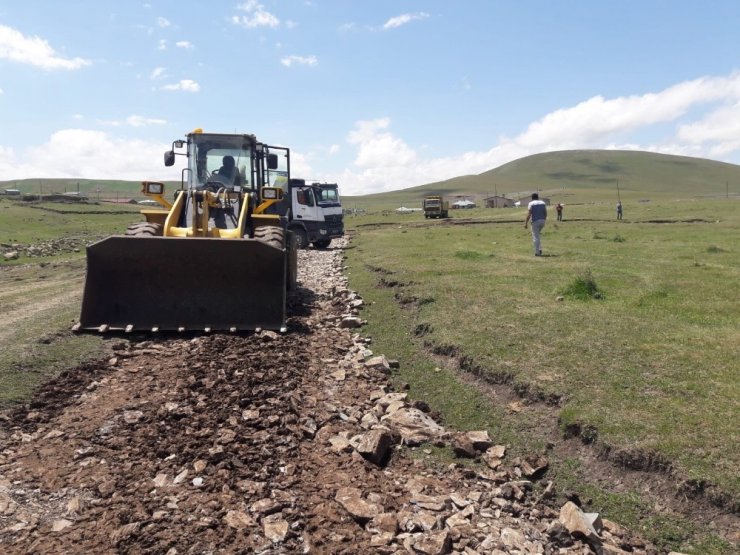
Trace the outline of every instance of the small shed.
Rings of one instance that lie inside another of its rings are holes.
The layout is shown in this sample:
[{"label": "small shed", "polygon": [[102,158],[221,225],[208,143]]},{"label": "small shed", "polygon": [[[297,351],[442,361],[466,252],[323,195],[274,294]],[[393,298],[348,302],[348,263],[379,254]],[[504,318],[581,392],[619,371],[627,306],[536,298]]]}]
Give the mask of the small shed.
[{"label": "small shed", "polygon": [[495,195],[484,199],[486,208],[504,208],[513,207],[516,201],[503,196]]},{"label": "small shed", "polygon": [[3,194],[11,196],[20,195],[21,191],[17,189],[10,188],[8,189],[4,189]]}]

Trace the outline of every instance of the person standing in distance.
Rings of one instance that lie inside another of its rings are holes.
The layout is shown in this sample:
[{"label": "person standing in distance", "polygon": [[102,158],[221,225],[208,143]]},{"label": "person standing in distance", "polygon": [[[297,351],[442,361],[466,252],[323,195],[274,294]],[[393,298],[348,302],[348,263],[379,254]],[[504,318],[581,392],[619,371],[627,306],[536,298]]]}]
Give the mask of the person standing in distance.
[{"label": "person standing in distance", "polygon": [[526,230],[531,219],[532,224],[531,229],[533,240],[535,256],[540,256],[542,255],[540,234],[545,225],[547,216],[547,211],[546,202],[539,200],[538,193],[532,193],[532,200],[528,205],[528,211],[524,226]]},{"label": "person standing in distance", "polygon": [[618,201],[616,209],[617,211],[617,218],[618,220],[622,220],[623,218],[623,210],[621,201]]},{"label": "person standing in distance", "polygon": [[563,209],[563,205],[560,203],[559,202],[556,206],[557,217],[557,221],[562,221]]}]

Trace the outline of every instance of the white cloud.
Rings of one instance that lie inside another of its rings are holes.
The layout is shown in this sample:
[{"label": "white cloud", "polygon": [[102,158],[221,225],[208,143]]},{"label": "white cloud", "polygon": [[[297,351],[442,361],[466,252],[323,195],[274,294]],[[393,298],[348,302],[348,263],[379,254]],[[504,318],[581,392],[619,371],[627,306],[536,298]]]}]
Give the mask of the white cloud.
[{"label": "white cloud", "polygon": [[0,94],[4,94],[4,91],[1,87],[0,90]]},{"label": "white cloud", "polygon": [[396,28],[415,20],[421,20],[430,17],[428,13],[424,12],[419,12],[417,13],[409,13],[390,18],[383,26],[383,29],[388,30],[386,29]]},{"label": "white cloud", "polygon": [[336,144],[332,144],[329,148],[328,151],[330,155],[332,155],[337,154],[340,150],[341,149],[340,145]]},{"label": "white cloud", "polygon": [[162,153],[169,148],[170,144],[136,140],[124,140],[116,138],[105,132],[82,129],[65,129],[56,132],[42,145],[26,149],[19,154],[12,149],[0,146],[0,173],[8,179],[41,178],[125,179],[139,181],[143,179],[179,180],[179,169],[164,168],[162,161]]},{"label": "white cloud", "polygon": [[167,41],[164,39],[160,39],[158,42],[158,50],[166,50],[167,46]]},{"label": "white cloud", "polygon": [[194,48],[193,44],[188,41],[184,40],[182,41],[177,41],[175,44],[176,47],[186,49],[192,49]]},{"label": "white cloud", "polygon": [[163,119],[153,118],[149,118],[137,115],[133,115],[127,117],[124,121],[116,120],[96,120],[96,123],[106,126],[117,127],[125,125],[133,127],[141,127],[153,125],[163,125],[167,123],[167,121]]},{"label": "white cloud", "polygon": [[6,59],[20,63],[27,64],[47,70],[63,69],[74,70],[91,65],[91,61],[79,57],[67,58],[61,56],[49,45],[48,41],[36,36],[26,37],[20,32],[8,26],[0,25],[0,59]]},{"label": "white cloud", "polygon": [[158,17],[157,21],[157,25],[162,28],[165,28],[171,26],[171,22],[167,19],[163,17]]},{"label": "white cloud", "polygon": [[295,64],[302,65],[306,65],[312,67],[318,65],[318,61],[316,57],[312,55],[310,56],[300,56],[292,55],[284,57],[280,60],[281,64],[287,67],[290,67]]},{"label": "white cloud", "polygon": [[188,79],[183,79],[177,83],[165,85],[161,88],[164,90],[180,90],[188,92],[200,92],[200,85],[196,82],[192,80]]},{"label": "white cloud", "polygon": [[143,116],[135,115],[127,117],[126,122],[127,124],[134,127],[140,127],[154,125],[163,125],[167,123],[167,121],[163,119],[155,118],[148,118]]},{"label": "white cloud", "polygon": [[722,106],[699,121],[689,124],[685,124],[679,127],[677,136],[680,140],[685,141],[694,146],[708,143],[710,157],[721,157],[740,149],[740,101],[731,105]]},{"label": "white cloud", "polygon": [[84,116],[81,114],[74,114],[73,113],[72,118],[76,120],[80,120],[84,119]]},{"label": "white cloud", "polygon": [[358,153],[354,163],[359,167],[390,168],[402,166],[408,166],[416,162],[417,158],[415,151],[408,146],[405,142],[394,136],[387,130],[390,124],[390,118],[381,118],[376,120],[356,122],[355,127],[348,135],[347,143],[358,145]]},{"label": "white cloud", "polygon": [[150,77],[150,79],[154,80],[158,79],[163,78],[167,75],[165,74],[166,68],[162,67],[161,67],[157,67],[151,72]]},{"label": "white cloud", "polygon": [[[740,159],[740,72],[723,77],[706,77],[680,83],[657,92],[615,98],[593,97],[572,106],[553,111],[528,125],[522,132],[512,138],[504,137],[487,150],[465,152],[443,158],[424,158],[412,147],[392,132],[389,117],[357,122],[345,139],[357,152],[353,166],[332,175],[319,177],[348,184],[344,194],[363,194],[387,191],[440,181],[462,175],[480,173],[525,156],[546,151],[577,149],[610,149],[643,150],[668,154],[713,158],[737,163]],[[661,130],[672,123],[676,125],[674,134],[659,142],[642,143],[639,138],[641,132],[660,125]],[[699,110],[700,116],[691,118]]]},{"label": "white cloud", "polygon": [[264,6],[256,0],[249,0],[237,6],[238,10],[247,12],[247,15],[234,15],[231,19],[232,23],[248,28],[266,27],[275,28],[280,25],[280,20],[273,14],[265,10]]}]

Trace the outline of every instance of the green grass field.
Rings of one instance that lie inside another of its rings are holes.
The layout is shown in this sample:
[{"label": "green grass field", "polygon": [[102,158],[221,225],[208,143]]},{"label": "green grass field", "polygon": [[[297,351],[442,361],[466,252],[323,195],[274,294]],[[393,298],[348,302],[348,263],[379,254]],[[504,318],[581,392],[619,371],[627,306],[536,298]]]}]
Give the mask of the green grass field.
[{"label": "green grass field", "polygon": [[100,337],[89,335],[75,335],[69,330],[79,316],[82,287],[85,273],[84,244],[125,230],[128,224],[141,219],[136,206],[118,205],[39,203],[28,204],[10,199],[0,199],[0,245],[36,245],[62,238],[80,239],[80,252],[64,252],[54,256],[30,257],[23,254],[16,260],[6,261],[0,256],[0,313],[4,316],[0,335],[0,407],[27,400],[35,387],[51,376],[84,360],[100,356],[104,350],[104,342]]},{"label": "green grass field", "polygon": [[[733,238],[740,236],[740,204],[736,201],[679,200],[667,202],[625,203],[625,221],[616,222],[610,203],[566,207],[564,223],[551,216],[543,236],[544,257],[533,257],[530,233],[523,228],[525,209],[472,210],[463,212],[477,223],[453,225],[460,213],[455,211],[450,222],[424,220],[422,215],[353,218],[353,248],[348,251],[352,285],[370,302],[366,312],[375,348],[403,362],[400,380],[410,383],[412,393],[439,408],[451,425],[467,429],[481,427],[520,450],[540,449],[548,438],[541,431],[543,413],[526,409],[513,416],[445,371],[434,371],[437,363],[422,346],[453,347],[493,381],[510,380],[515,389],[563,398],[556,412],[561,428],[576,423],[596,429],[598,441],[618,449],[657,455],[672,464],[678,475],[711,482],[736,500],[740,491],[740,440],[736,425],[740,395],[737,376],[740,357],[740,254]],[[568,293],[584,277],[589,278],[601,297],[583,300]],[[397,297],[415,301],[401,309]],[[424,337],[415,337],[414,329],[425,329]]]}]

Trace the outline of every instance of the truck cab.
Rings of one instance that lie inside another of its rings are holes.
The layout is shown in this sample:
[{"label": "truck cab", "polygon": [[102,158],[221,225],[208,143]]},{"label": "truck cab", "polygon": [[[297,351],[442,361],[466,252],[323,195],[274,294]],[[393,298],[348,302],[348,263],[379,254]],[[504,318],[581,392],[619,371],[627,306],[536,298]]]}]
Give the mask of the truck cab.
[{"label": "truck cab", "polygon": [[337,184],[319,183],[308,184],[302,179],[290,179],[289,184],[290,213],[288,227],[295,234],[297,244],[301,247],[305,247],[311,244],[317,248],[325,248],[329,246],[332,239],[344,236],[342,208]]},{"label": "truck cab", "polygon": [[425,218],[448,218],[449,202],[442,195],[429,195],[424,198],[422,205]]}]

